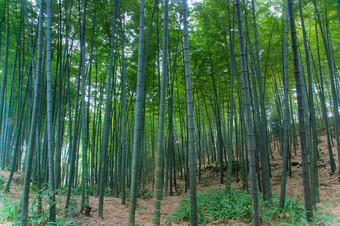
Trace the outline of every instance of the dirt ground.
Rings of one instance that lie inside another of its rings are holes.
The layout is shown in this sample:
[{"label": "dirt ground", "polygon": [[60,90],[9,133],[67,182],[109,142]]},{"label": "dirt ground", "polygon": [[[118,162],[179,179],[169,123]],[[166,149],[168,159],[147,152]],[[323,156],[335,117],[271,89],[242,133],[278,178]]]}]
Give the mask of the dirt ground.
[{"label": "dirt ground", "polygon": [[[317,205],[327,207],[327,211],[336,217],[336,222],[340,217],[340,176],[338,172],[330,176],[329,154],[327,148],[326,136],[321,136],[321,141],[318,148],[321,149],[319,163],[320,203]],[[104,198],[104,218],[100,220],[97,216],[98,202],[98,197],[90,196],[91,217],[85,217],[80,220],[82,225],[128,225],[129,205],[121,205],[121,200],[117,198],[107,197]],[[292,163],[293,161],[295,166],[291,166],[292,170],[292,177],[287,177],[287,196],[295,198],[300,198],[303,202],[303,188],[301,158],[301,154],[298,149],[298,153],[295,157],[293,153]],[[136,211],[136,224],[143,225],[152,225],[153,211],[153,198],[147,199],[139,199]],[[197,183],[197,192],[203,192],[208,189],[225,189],[225,184],[219,184],[219,178],[217,178],[214,167],[207,167],[202,175],[202,183]],[[185,194],[183,192],[178,195],[164,197],[161,204],[161,224],[164,225],[169,216],[176,210]],[[272,175],[271,181],[273,193],[280,194],[280,187],[282,158],[278,152],[274,150],[273,157],[270,162]],[[13,183],[11,187],[11,193],[7,194],[0,194],[8,200],[19,201],[21,196],[23,177],[23,173],[17,171],[14,176]],[[236,183],[234,176],[232,179],[232,188],[241,190],[242,182]],[[57,204],[57,208],[63,209],[65,197],[57,196],[62,201]],[[0,177],[7,179],[9,173],[5,171],[0,171]],[[179,187],[183,188],[185,183],[181,180],[178,180]],[[336,161],[338,160],[336,150],[334,147],[333,153]],[[240,222],[230,222],[235,225],[247,225]],[[216,221],[215,225],[221,224]],[[1,198],[0,200],[0,209],[1,207]],[[181,225],[187,225],[186,222]]]}]

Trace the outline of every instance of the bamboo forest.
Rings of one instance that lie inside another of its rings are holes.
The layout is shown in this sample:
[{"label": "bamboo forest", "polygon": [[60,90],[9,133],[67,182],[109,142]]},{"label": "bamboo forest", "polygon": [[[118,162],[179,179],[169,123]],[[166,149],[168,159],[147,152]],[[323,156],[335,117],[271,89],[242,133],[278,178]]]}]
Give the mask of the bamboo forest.
[{"label": "bamboo forest", "polygon": [[340,0],[0,0],[0,224],[13,225],[256,225],[340,225]]}]

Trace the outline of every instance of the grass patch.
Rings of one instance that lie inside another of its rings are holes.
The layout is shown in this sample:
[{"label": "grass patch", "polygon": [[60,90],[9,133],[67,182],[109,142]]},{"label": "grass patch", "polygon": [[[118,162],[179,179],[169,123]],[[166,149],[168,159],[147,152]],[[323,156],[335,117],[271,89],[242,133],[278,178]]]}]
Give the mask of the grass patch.
[{"label": "grass patch", "polygon": [[[198,193],[197,198],[198,220],[202,225],[218,221],[225,222],[229,220],[248,223],[252,223],[252,203],[251,196],[244,191],[232,190],[229,197],[226,195],[224,190],[209,190],[204,193]],[[285,209],[281,210],[279,207],[279,196],[274,196],[271,204],[259,198],[260,214],[262,223],[289,224],[309,225],[305,218],[305,213],[303,203],[298,199],[287,198],[286,201]],[[187,195],[181,202],[175,213],[167,219],[167,223],[175,222],[179,223],[190,220],[190,201]],[[314,212],[314,215],[312,221],[318,224],[326,224],[332,220],[332,216],[324,214],[325,211],[321,208],[317,208]]]},{"label": "grass patch", "polygon": [[14,221],[18,215],[19,203],[14,202],[10,202],[5,199],[2,199],[0,202],[0,223],[2,224],[8,221]]},{"label": "grass patch", "polygon": [[[80,219],[69,218],[65,217],[61,217],[56,220],[56,222],[49,222],[48,220],[49,216],[49,212],[48,210],[44,211],[40,214],[35,213],[36,207],[36,203],[35,201],[30,203],[29,210],[28,225],[36,226],[45,225],[80,225],[79,220]],[[17,202],[9,201],[6,199],[1,199],[0,202],[0,224],[8,223],[12,223],[14,225],[19,225],[19,223],[21,219],[21,213],[19,209],[21,203]]]}]

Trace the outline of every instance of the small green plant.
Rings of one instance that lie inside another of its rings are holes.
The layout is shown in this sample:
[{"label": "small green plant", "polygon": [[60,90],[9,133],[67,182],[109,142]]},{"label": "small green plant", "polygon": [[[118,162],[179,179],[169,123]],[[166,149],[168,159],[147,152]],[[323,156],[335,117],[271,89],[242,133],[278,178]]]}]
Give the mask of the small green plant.
[{"label": "small green plant", "polygon": [[2,199],[0,202],[0,223],[4,223],[8,221],[13,221],[17,218],[19,206],[19,203],[15,202],[11,202],[6,200],[7,199]]},{"label": "small green plant", "polygon": [[[97,193],[97,186],[95,185],[89,185],[88,190],[89,197],[90,196],[95,196]],[[74,187],[71,192],[72,196],[75,195],[80,195],[78,196],[82,195],[82,187]],[[57,192],[58,195],[67,195],[68,189],[66,188],[60,187],[62,188],[58,188],[56,192]]]},{"label": "small green plant", "polygon": [[[198,219],[200,223],[204,225],[213,222],[230,220],[248,223],[252,223],[252,203],[251,196],[245,192],[234,190],[227,196],[224,190],[209,190],[204,193],[199,193],[197,196]],[[259,198],[260,215],[262,223],[273,224],[290,224],[309,225],[305,218],[305,212],[303,206],[299,199],[287,198],[284,210],[279,209],[279,196],[274,196],[271,203],[270,203]],[[190,203],[189,198],[187,195],[181,202],[175,213],[167,219],[167,223],[176,222],[181,223],[190,220]],[[326,215],[324,210],[318,207],[315,211],[312,221],[317,224],[331,222],[332,218],[330,215]]]},{"label": "small green plant", "polygon": [[69,216],[76,216],[78,212],[76,201],[76,199],[71,198],[69,204],[68,209],[67,207],[66,211]]},{"label": "small green plant", "polygon": [[202,179],[200,183],[202,187],[206,187],[209,186],[210,183],[205,179]]},{"label": "small green plant", "polygon": [[89,185],[88,190],[89,196],[95,196],[97,193],[97,185]]},{"label": "small green plant", "polygon": [[140,191],[139,196],[139,198],[144,199],[150,199],[154,197],[154,193],[147,190],[143,190],[145,191]]},{"label": "small green plant", "polygon": [[48,211],[45,212],[42,208],[42,210],[41,214],[37,214],[36,212],[37,208],[37,204],[35,200],[34,201],[30,203],[29,210],[29,220],[30,224],[35,225],[42,225],[46,223],[47,221],[48,215]]},{"label": "small green plant", "polygon": [[114,197],[116,194],[115,190],[110,188],[106,189],[105,189],[104,193],[104,197]]},{"label": "small green plant", "polygon": [[140,207],[138,209],[138,214],[140,215],[144,214],[142,213],[143,209],[144,208]]},{"label": "small green plant", "polygon": [[[45,225],[48,224],[49,213],[50,211],[51,205],[45,212],[44,208],[40,214],[36,213],[37,211],[37,203],[34,199],[34,201],[30,203],[29,211],[30,213],[29,224],[33,226]],[[55,201],[54,204],[55,205],[60,202],[60,199],[59,199]],[[62,220],[65,220],[63,217]]]},{"label": "small green plant", "polygon": [[49,222],[45,224],[48,225],[53,225],[57,226],[61,225],[66,226],[72,226],[81,225],[81,223],[76,220],[78,219],[66,218],[60,218],[55,221],[57,222]]},{"label": "small green plant", "polygon": [[323,142],[321,136],[317,136],[317,143],[319,144]]}]

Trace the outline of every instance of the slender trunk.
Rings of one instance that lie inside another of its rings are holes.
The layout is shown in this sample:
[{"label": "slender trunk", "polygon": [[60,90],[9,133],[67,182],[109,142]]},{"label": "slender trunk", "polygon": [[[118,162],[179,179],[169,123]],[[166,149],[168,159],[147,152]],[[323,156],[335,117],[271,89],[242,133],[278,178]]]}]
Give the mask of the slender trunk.
[{"label": "slender trunk", "polygon": [[[31,37],[29,19],[28,21],[26,1],[23,0],[23,6],[26,16],[27,26],[29,37],[30,48],[32,68],[33,75],[34,81],[34,92],[33,107],[32,114],[28,148],[26,149],[25,172],[24,187],[22,196],[21,225],[27,225],[28,215],[29,198],[30,182],[31,173],[33,156],[34,156],[34,152],[36,139],[36,132],[38,120],[38,116],[40,108],[40,78],[41,80],[40,71],[40,67],[38,67],[39,73],[37,70],[37,76],[35,72],[35,67],[33,53],[33,47]],[[43,4],[41,4],[40,13],[43,13],[42,8],[43,10]],[[41,54],[37,61],[41,63]]]},{"label": "slender trunk", "polygon": [[85,208],[85,215],[89,215],[89,205],[88,182],[88,162],[87,164],[88,158],[88,126],[88,122],[86,108],[87,110],[85,96],[86,98],[86,76],[85,72],[86,46],[86,14],[87,0],[85,0],[83,8],[83,20],[81,36],[81,48],[82,56],[81,60],[80,71],[82,83],[82,99],[81,103],[82,129],[82,154],[83,152],[82,161],[83,165],[82,166],[83,170],[82,175],[82,185],[84,196],[81,209]]},{"label": "slender trunk", "polygon": [[189,46],[189,42],[188,19],[188,9],[187,0],[183,0],[184,30],[184,50],[185,58],[184,56],[185,75],[186,99],[188,131],[188,155],[189,163],[190,185],[190,214],[191,218],[190,219],[191,225],[195,226],[198,225],[197,214],[197,208],[196,185],[196,166],[195,147],[194,132],[193,111],[192,88],[190,69]]},{"label": "slender trunk", "polygon": [[228,157],[228,162],[226,180],[226,193],[228,194],[230,193],[231,185],[232,170],[233,150],[233,144],[232,140],[233,136],[233,123],[234,103],[234,63],[233,65],[234,59],[234,16],[233,19],[233,29],[231,28],[230,19],[229,0],[227,2],[227,3],[229,19],[229,32],[230,42],[229,40],[230,48],[230,105],[229,112],[230,110],[229,129],[229,136]]},{"label": "slender trunk", "polygon": [[255,155],[254,132],[252,120],[251,109],[250,95],[249,80],[248,70],[246,57],[244,43],[244,39],[242,23],[241,10],[240,0],[236,0],[237,18],[238,31],[241,62],[242,78],[243,84],[244,98],[244,102],[246,117],[247,142],[247,147],[249,158],[250,181],[251,187],[252,204],[253,212],[253,225],[260,225],[260,221],[258,199],[258,195],[256,183]]},{"label": "slender trunk", "polygon": [[289,121],[289,107],[288,96],[289,92],[288,71],[288,45],[289,21],[288,8],[288,4],[286,4],[285,30],[284,47],[284,76],[283,80],[284,88],[284,124],[283,129],[284,127],[283,138],[283,159],[282,170],[281,183],[280,204],[280,208],[284,210],[286,191],[286,176],[288,164],[289,141],[288,133]]},{"label": "slender trunk", "polygon": [[[70,153],[70,162],[68,183],[67,194],[65,204],[65,214],[67,215],[68,211],[71,194],[72,187],[76,184],[76,180],[73,179],[76,178],[77,180],[77,175],[78,167],[77,169],[78,157],[77,159],[78,153],[78,143],[79,125],[80,125],[78,117],[79,96],[80,86],[80,76],[78,76],[76,95],[75,108],[74,118],[73,122],[74,122],[73,130],[69,146],[70,150],[69,155]],[[69,106],[69,120],[71,123],[71,111],[70,90],[68,90]],[[71,89],[70,87],[70,83],[68,83],[68,88]],[[69,73],[68,75],[68,80],[70,80]],[[70,126],[70,130],[72,130],[72,126]],[[70,70],[70,67],[68,67],[68,70]]]},{"label": "slender trunk", "polygon": [[220,179],[220,183],[223,184],[224,172],[223,153],[223,143],[222,136],[221,123],[220,108],[218,98],[216,85],[212,62],[211,59],[211,55],[210,58],[210,62],[211,74],[213,86],[214,93],[215,111],[216,120],[217,134],[217,139],[218,155],[219,165]]},{"label": "slender trunk", "polygon": [[51,68],[52,70],[51,38],[51,34],[52,12],[52,8],[53,0],[47,0],[47,18],[46,41],[47,44],[46,47],[47,78],[46,83],[47,81],[47,127],[48,149],[48,184],[49,190],[50,208],[50,221],[55,223],[56,217],[55,192],[54,182],[54,160],[53,156],[54,148],[54,139],[53,114],[52,110],[53,106],[52,87],[52,73]]},{"label": "slender trunk", "polygon": [[[254,34],[255,40],[256,56],[257,64],[256,71],[258,83],[259,93],[260,99],[261,117],[261,121],[259,125],[259,130],[261,131],[260,142],[262,145],[260,148],[262,163],[263,172],[264,188],[263,186],[264,198],[266,200],[271,201],[272,197],[271,191],[270,174],[270,167],[268,153],[267,127],[267,118],[265,106],[264,101],[264,93],[262,85],[261,64],[258,37],[257,25],[255,11],[255,5],[254,0],[252,0],[252,10],[254,26]],[[269,47],[268,50],[269,53]],[[272,35],[273,31],[271,34]]]},{"label": "slender trunk", "polygon": [[[2,127],[4,110],[5,106],[6,95],[7,85],[8,66],[9,42],[10,25],[9,20],[9,12],[7,12],[6,32],[5,51],[4,67],[3,71],[2,84],[0,92],[0,136],[1,138]],[[5,163],[3,162],[2,161],[0,168],[1,169]],[[6,153],[2,153],[3,156]]]},{"label": "slender trunk", "polygon": [[165,0],[164,5],[165,3],[164,10],[164,16],[163,39],[163,47],[162,70],[161,86],[160,95],[160,104],[159,115],[158,130],[156,158],[156,180],[154,208],[154,212],[153,225],[160,225],[160,211],[162,195],[162,167],[163,153],[165,149],[164,138],[165,111],[166,103],[166,85],[168,69],[167,61],[168,49],[168,7],[169,1]]},{"label": "slender trunk", "polygon": [[[323,79],[323,75],[321,67],[320,53],[319,49],[318,34],[317,24],[315,20],[315,26],[316,40],[317,48],[318,62],[320,78],[320,85],[319,83],[320,88],[320,92],[318,92],[320,96],[321,107],[322,109],[322,114],[324,121],[327,137],[327,142],[330,160],[330,162],[334,161],[334,157],[332,147],[332,143],[328,119],[327,109],[326,105],[325,96],[324,86]],[[312,54],[312,58],[313,60],[313,56]],[[318,76],[315,77],[318,78]]]},{"label": "slender trunk", "polygon": [[308,221],[310,220],[313,215],[310,186],[309,176],[308,155],[306,148],[306,138],[305,119],[304,110],[305,112],[303,101],[304,96],[304,92],[302,83],[302,79],[300,71],[298,50],[297,43],[297,36],[296,31],[294,13],[293,2],[292,0],[288,0],[288,5],[290,21],[291,35],[291,40],[293,53],[294,67],[294,73],[298,105],[299,130],[300,137],[302,165],[303,181],[305,204],[306,217]]},{"label": "slender trunk", "polygon": [[[331,87],[331,92],[333,100],[333,111],[335,122],[335,129],[337,144],[338,156],[340,156],[340,133],[339,129],[340,125],[340,119],[339,112],[338,97],[335,84],[334,73],[331,56],[330,54],[330,50],[327,39],[326,35],[323,28],[318,10],[316,5],[315,0],[313,0],[313,2],[315,9],[315,13],[316,13],[320,28],[326,54],[330,79]],[[332,169],[332,175],[335,171],[335,167],[333,164]],[[339,171],[340,169],[340,158],[338,158],[339,166]]]},{"label": "slender trunk", "polygon": [[314,206],[315,207],[317,199],[319,202],[319,188],[317,158],[318,149],[317,138],[317,131],[316,126],[315,111],[313,93],[313,84],[311,70],[310,62],[309,51],[307,40],[307,36],[304,23],[304,20],[302,7],[301,0],[299,0],[299,11],[301,20],[301,24],[303,33],[304,46],[305,52],[306,64],[308,79],[308,104],[310,115],[310,125],[312,128],[312,132],[313,146],[311,158],[310,160],[311,164],[311,177],[312,185],[311,183],[313,207]]},{"label": "slender trunk", "polygon": [[140,151],[141,129],[141,122],[143,111],[143,107],[142,103],[144,96],[145,89],[144,89],[143,85],[145,78],[143,75],[143,52],[144,52],[143,48],[144,42],[143,38],[144,28],[144,0],[141,0],[140,7],[140,16],[139,37],[138,58],[137,85],[136,108],[134,132],[133,151],[131,170],[131,192],[130,196],[129,219],[129,225],[134,226],[135,222],[135,215],[137,200],[137,176],[138,168],[137,170],[138,160],[138,156]]},{"label": "slender trunk", "polygon": [[122,86],[122,116],[123,120],[122,137],[122,144],[121,151],[122,149],[121,164],[121,189],[122,195],[121,193],[122,199],[122,204],[125,204],[126,200],[125,193],[125,182],[126,174],[125,176],[126,168],[125,164],[126,162],[126,155],[125,151],[126,141],[126,126],[127,122],[126,109],[126,76],[125,55],[125,36],[122,23],[123,23],[122,16],[119,6],[119,0],[118,3],[118,7],[120,19],[121,36],[122,54],[122,74],[121,78]]},{"label": "slender trunk", "polygon": [[21,130],[22,132],[21,126],[22,128],[22,123],[24,115],[24,111],[26,104],[26,99],[30,85],[29,82],[30,84],[31,77],[30,77],[32,73],[30,73],[28,78],[27,80],[25,92],[22,104],[21,105],[19,113],[19,120],[18,120],[15,128],[16,132],[17,133],[13,150],[12,161],[10,169],[10,173],[4,189],[5,191],[9,191],[10,186],[14,173],[16,169],[17,161],[17,157],[19,157],[18,151],[20,148]]},{"label": "slender trunk", "polygon": [[109,142],[109,133],[111,125],[110,115],[111,109],[111,95],[112,81],[112,77],[114,77],[113,57],[114,51],[115,32],[116,14],[116,10],[117,0],[115,0],[113,8],[113,18],[110,45],[110,55],[109,72],[107,86],[107,94],[105,112],[104,125],[101,152],[101,168],[99,186],[99,193],[98,216],[99,218],[103,218],[104,193],[106,181],[107,165],[107,153]]}]

